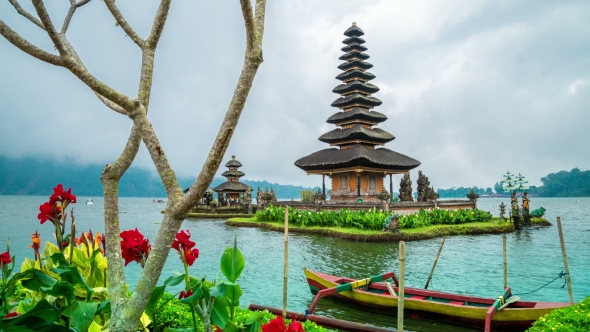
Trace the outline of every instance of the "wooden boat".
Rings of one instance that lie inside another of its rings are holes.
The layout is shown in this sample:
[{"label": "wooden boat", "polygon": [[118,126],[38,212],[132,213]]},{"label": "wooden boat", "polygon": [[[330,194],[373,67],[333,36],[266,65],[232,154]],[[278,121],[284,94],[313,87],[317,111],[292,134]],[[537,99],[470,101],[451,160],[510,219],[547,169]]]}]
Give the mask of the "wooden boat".
[{"label": "wooden boat", "polygon": [[[461,325],[491,331],[522,331],[530,327],[532,323],[554,309],[569,306],[570,302],[550,302],[520,301],[516,296],[511,299],[510,286],[496,299],[486,298],[441,292],[409,287],[404,287],[404,316],[413,319],[435,320],[457,325]],[[369,310],[397,316],[398,297],[397,278],[394,272],[389,272],[380,276],[357,280],[335,276],[309,270],[304,268],[305,275],[312,293],[317,295],[309,310],[311,314],[320,297],[324,295],[335,296],[341,299],[351,301]],[[393,280],[394,286],[382,281],[389,279]]]}]

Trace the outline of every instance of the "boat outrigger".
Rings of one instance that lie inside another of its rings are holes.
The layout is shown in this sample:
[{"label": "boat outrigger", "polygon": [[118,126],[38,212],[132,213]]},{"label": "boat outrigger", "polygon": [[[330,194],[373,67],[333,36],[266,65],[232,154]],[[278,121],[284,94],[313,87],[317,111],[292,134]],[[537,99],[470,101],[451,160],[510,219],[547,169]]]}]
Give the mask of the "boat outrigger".
[{"label": "boat outrigger", "polygon": [[[434,320],[481,329],[487,332],[494,331],[522,331],[531,326],[533,322],[554,309],[572,305],[568,302],[550,302],[522,301],[516,296],[511,296],[510,286],[496,299],[486,298],[441,292],[409,287],[404,287],[404,316],[414,319]],[[305,275],[312,293],[317,294],[307,313],[312,313],[319,299],[324,296],[335,296],[342,299],[354,302],[366,309],[397,316],[398,295],[398,281],[394,272],[390,272],[369,278],[357,280],[335,276],[309,270],[304,268]],[[394,285],[385,281],[392,278]]]}]

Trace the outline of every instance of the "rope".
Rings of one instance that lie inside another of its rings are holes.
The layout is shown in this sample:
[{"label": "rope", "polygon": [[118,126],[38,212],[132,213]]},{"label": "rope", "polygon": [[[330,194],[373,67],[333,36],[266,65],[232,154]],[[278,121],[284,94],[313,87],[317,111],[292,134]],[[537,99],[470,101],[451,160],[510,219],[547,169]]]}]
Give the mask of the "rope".
[{"label": "rope", "polygon": [[[570,273],[566,273],[563,271],[561,271],[558,276],[544,285],[530,292],[519,293],[517,294],[512,294],[512,296],[519,295],[526,295],[531,294],[547,286],[556,280],[563,277],[565,277]],[[567,278],[565,278],[564,285],[561,286],[561,288],[564,288],[567,283]]]},{"label": "rope", "polygon": [[306,309],[303,316],[303,321],[305,322],[307,319],[307,315],[309,314],[309,310]]}]

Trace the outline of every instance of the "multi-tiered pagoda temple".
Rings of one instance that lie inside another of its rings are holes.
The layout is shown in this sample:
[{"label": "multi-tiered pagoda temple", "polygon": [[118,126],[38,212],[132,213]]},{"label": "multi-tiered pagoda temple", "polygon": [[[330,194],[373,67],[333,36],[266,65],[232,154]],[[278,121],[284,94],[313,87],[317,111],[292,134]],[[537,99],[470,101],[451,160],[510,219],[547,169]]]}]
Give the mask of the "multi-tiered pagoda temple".
[{"label": "multi-tiered pagoda temple", "polygon": [[[295,165],[310,174],[322,174],[324,181],[327,174],[332,181],[332,188],[328,193],[332,200],[377,200],[376,195],[384,189],[383,178],[390,173],[390,194],[392,190],[391,174],[403,174],[420,165],[419,161],[386,148],[376,148],[396,138],[384,129],[374,127],[388,119],[384,114],[374,111],[374,107],[381,105],[382,101],[372,96],[380,88],[368,82],[376,76],[366,71],[374,66],[366,61],[370,56],[362,52],[367,50],[364,39],[360,38],[365,33],[354,23],[343,33],[347,38],[342,42],[346,45],[341,49],[346,53],[338,59],[346,61],[337,67],[344,71],[335,78],[343,82],[332,90],[341,96],[330,105],[341,110],[329,117],[327,122],[336,125],[337,128],[319,137],[320,141],[330,144],[333,148],[324,149],[296,161]],[[325,195],[325,180],[322,186]]]},{"label": "multi-tiered pagoda temple", "polygon": [[239,183],[239,178],[245,175],[245,174],[237,169],[243,166],[239,161],[235,159],[233,155],[231,160],[224,165],[229,169],[221,174],[221,175],[227,178],[227,182],[221,184],[213,189],[218,195],[220,204],[224,201],[227,203],[238,202],[240,199],[240,195],[243,195],[249,189],[251,190],[249,186],[240,182]]}]

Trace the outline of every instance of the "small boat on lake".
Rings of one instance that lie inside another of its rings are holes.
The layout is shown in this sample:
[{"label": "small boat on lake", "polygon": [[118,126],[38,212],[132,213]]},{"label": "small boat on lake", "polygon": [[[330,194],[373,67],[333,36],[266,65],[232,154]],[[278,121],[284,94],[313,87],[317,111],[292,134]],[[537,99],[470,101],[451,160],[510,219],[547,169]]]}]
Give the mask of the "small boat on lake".
[{"label": "small boat on lake", "polygon": [[86,205],[93,205],[93,201],[90,197],[88,200],[87,198]]},{"label": "small boat on lake", "polygon": [[[524,331],[536,320],[555,309],[572,305],[568,302],[551,302],[521,301],[514,295],[511,300],[510,287],[507,287],[498,299],[486,298],[427,290],[418,288],[404,287],[404,316],[414,319],[435,320],[457,325],[461,325],[491,331]],[[335,296],[341,299],[354,302],[361,308],[390,315],[397,316],[398,296],[398,281],[394,272],[389,272],[382,275],[360,280],[335,276],[309,270],[304,268],[305,275],[312,293],[317,294],[308,312],[312,314],[318,300],[323,296]],[[392,279],[395,286],[383,281]]]}]

